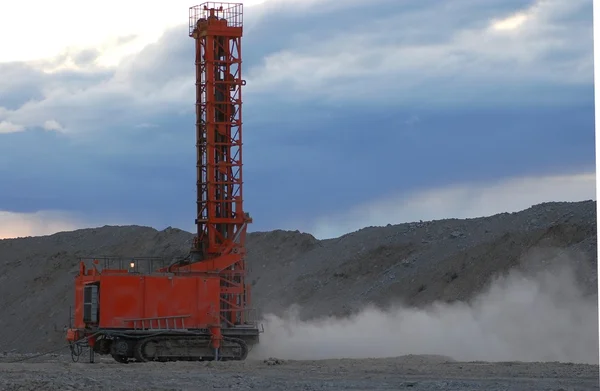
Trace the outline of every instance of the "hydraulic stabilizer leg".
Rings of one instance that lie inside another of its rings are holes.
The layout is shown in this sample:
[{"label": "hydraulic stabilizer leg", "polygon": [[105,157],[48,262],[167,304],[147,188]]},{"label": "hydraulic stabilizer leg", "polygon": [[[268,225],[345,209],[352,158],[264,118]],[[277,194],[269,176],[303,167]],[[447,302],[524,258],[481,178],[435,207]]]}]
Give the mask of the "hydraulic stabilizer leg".
[{"label": "hydraulic stabilizer leg", "polygon": [[214,360],[219,362],[220,358],[219,356],[221,344],[222,339],[221,328],[219,327],[213,327],[210,329],[211,335],[211,345],[214,350]]}]

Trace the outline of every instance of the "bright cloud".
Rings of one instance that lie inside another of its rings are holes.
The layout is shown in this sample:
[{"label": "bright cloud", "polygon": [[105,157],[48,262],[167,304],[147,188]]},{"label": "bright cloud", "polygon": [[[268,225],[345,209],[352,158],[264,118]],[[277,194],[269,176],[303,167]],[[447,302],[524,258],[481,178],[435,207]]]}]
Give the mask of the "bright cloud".
[{"label": "bright cloud", "polygon": [[528,17],[525,13],[519,13],[510,17],[500,20],[493,22],[492,28],[496,30],[513,30],[517,29],[527,21]]},{"label": "bright cloud", "polygon": [[[34,2],[3,2],[0,6],[0,36],[16,38],[3,40],[3,49],[0,53],[0,62],[17,61],[31,61],[52,57],[70,48],[99,47],[105,54],[102,59],[105,65],[112,65],[125,55],[138,51],[146,45],[157,40],[166,29],[187,22],[189,7],[197,4],[188,0],[175,0],[150,4],[140,0],[130,0],[126,1],[108,0],[95,4],[91,9],[89,3],[73,0],[56,0],[51,2],[38,1]],[[237,0],[247,6],[260,4],[269,0]],[[122,37],[135,36],[126,48],[119,44]]]},{"label": "bright cloud", "polygon": [[84,214],[57,210],[44,210],[28,213],[21,213],[5,211],[0,210],[0,239],[17,238],[21,237],[49,235],[59,232],[108,225],[126,225],[121,219],[113,216],[106,216],[101,218],[84,216]]},{"label": "bright cloud", "polygon": [[63,130],[63,127],[55,120],[48,120],[44,122],[43,129],[51,131],[49,130],[59,131]]},{"label": "bright cloud", "polygon": [[453,185],[449,187],[427,190],[378,200],[362,205],[357,206],[351,210],[342,213],[320,218],[307,230],[320,239],[336,237],[369,226],[382,226],[422,220],[435,220],[447,218],[471,218],[494,215],[498,213],[519,211],[543,202],[562,201],[578,201],[596,199],[596,173],[581,173],[583,174],[539,177],[531,177],[515,178],[493,183]]},{"label": "bright cloud", "polygon": [[33,236],[47,235],[62,231],[69,231],[80,228],[84,228],[87,225],[80,221],[72,215],[63,212],[55,211],[43,211],[32,213],[19,213],[0,211],[0,239]]},{"label": "bright cloud", "polygon": [[10,133],[17,132],[21,131],[25,129],[24,126],[20,125],[7,121],[0,121],[0,134],[5,133]]}]

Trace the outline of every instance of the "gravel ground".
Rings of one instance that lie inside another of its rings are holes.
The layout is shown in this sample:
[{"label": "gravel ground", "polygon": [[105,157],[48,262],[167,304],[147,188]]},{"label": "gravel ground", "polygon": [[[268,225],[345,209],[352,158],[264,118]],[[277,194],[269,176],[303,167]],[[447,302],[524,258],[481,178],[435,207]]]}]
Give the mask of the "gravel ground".
[{"label": "gravel ground", "polygon": [[8,391],[17,390],[41,391],[46,390],[205,390],[347,390],[427,390],[546,391],[599,390],[599,370],[597,365],[550,363],[530,363],[508,362],[497,363],[477,362],[458,362],[439,356],[407,356],[395,358],[353,360],[349,359],[313,361],[251,360],[240,363],[170,363],[120,364],[108,359],[97,360],[94,364],[82,362],[73,364],[68,356],[57,356],[16,363],[7,362],[21,357],[11,356],[0,359],[0,389]]}]

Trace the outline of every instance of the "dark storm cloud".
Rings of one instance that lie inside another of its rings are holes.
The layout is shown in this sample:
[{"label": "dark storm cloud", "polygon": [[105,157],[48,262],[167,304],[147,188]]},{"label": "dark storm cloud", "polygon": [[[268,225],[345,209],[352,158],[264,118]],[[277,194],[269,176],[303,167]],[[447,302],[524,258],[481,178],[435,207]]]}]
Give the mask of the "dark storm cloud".
[{"label": "dark storm cloud", "polygon": [[[583,81],[572,82],[566,73],[533,81],[508,67],[504,70],[515,77],[498,82],[493,75],[500,71],[468,47],[448,50],[477,75],[477,79],[461,79],[462,74],[435,74],[438,63],[400,73],[393,69],[360,77],[323,77],[316,88],[292,92],[292,74],[270,88],[253,89],[252,83],[264,83],[266,58],[281,51],[315,56],[315,47],[336,37],[361,33],[378,38],[351,48],[351,52],[367,48],[447,44],[458,30],[485,28],[491,18],[502,18],[531,5],[531,1],[426,1],[407,3],[383,0],[334,9],[326,14],[280,6],[246,9],[246,35],[244,41],[244,68],[250,83],[244,98],[245,190],[247,208],[255,218],[254,229],[268,229],[283,225],[287,220],[303,220],[347,208],[382,195],[435,187],[460,181],[491,180],[513,176],[580,171],[594,164],[593,80],[583,69]],[[134,223],[191,228],[195,206],[194,87],[193,40],[187,36],[187,25],[172,29],[114,70],[73,71],[45,74],[26,64],[0,64],[0,119],[30,126],[28,131],[0,135],[0,209],[23,212],[48,209],[79,211],[96,216],[117,214]],[[573,74],[581,59],[592,56],[591,38],[572,45],[541,53],[523,75],[555,68]],[[558,38],[571,42],[570,27],[591,28],[591,17],[580,10],[560,18]],[[68,134],[42,131],[40,124],[52,118],[68,128]],[[322,99],[320,89],[345,91],[349,86],[355,90],[339,99]],[[97,51],[73,53],[81,65],[95,60]],[[360,64],[368,70],[385,56],[384,48],[377,57]],[[420,81],[409,89],[405,88],[406,79],[417,71]],[[400,58],[399,67],[411,67],[411,58]],[[331,64],[342,69],[348,64]],[[281,74],[275,67],[272,75]]]},{"label": "dark storm cloud", "polygon": [[[174,198],[185,198],[187,192],[188,204],[193,205],[193,186],[186,186],[186,181],[193,185],[193,148],[187,148],[189,153],[165,155],[159,151],[165,145],[157,140],[146,142],[140,137],[140,149],[132,148],[127,152],[112,153],[110,140],[89,144],[81,144],[55,132],[47,132],[40,129],[34,129],[29,131],[3,135],[0,144],[0,176],[2,183],[0,194],[0,209],[18,212],[33,212],[39,210],[52,209],[73,212],[83,211],[88,216],[101,217],[108,214],[143,223],[168,222],[169,216],[179,217],[172,207]],[[152,210],[152,219],[145,219],[144,214]]]},{"label": "dark storm cloud", "polygon": [[194,74],[194,47],[192,38],[188,37],[188,26],[180,26],[171,29],[165,32],[156,43],[150,44],[124,64],[121,67],[117,72],[126,74],[121,76],[125,77],[137,87],[144,88],[154,89],[181,78],[193,80]]},{"label": "dark storm cloud", "polygon": [[[480,27],[493,17],[508,15],[516,10],[530,6],[535,1],[529,0],[501,0],[440,2],[439,0],[401,1],[393,0],[370,0],[372,1],[350,2],[341,6],[333,6],[331,12],[321,12],[329,8],[318,4],[313,7],[303,8],[304,13],[300,14],[297,9],[284,2],[267,3],[262,11],[253,14],[248,8],[245,18],[247,35],[243,46],[261,48],[244,53],[245,62],[253,66],[261,62],[264,55],[286,49],[299,48],[310,50],[312,46],[333,35],[345,34],[351,36],[356,33],[365,32],[392,27],[382,39],[386,41],[408,44],[428,44],[446,41],[455,30]],[[372,44],[377,45],[383,42],[379,41]],[[364,48],[356,47],[357,51]]]}]

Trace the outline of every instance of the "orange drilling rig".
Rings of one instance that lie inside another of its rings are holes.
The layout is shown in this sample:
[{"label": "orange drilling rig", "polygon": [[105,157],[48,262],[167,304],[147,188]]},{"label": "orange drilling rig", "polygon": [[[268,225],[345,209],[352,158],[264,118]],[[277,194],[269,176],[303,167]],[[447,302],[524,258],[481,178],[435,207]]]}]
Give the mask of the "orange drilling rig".
[{"label": "orange drilling rig", "polygon": [[197,212],[197,234],[189,254],[185,259],[155,267],[157,260],[140,258],[126,259],[112,258],[81,260],[78,274],[75,279],[75,302],[71,327],[66,332],[74,361],[85,347],[89,347],[90,361],[94,361],[94,353],[110,355],[118,362],[139,361],[212,360],[244,360],[251,345],[258,343],[260,330],[250,315],[250,287],[246,285],[245,246],[246,229],[251,219],[242,207],[242,100],[241,87],[245,85],[241,72],[241,42],[243,27],[243,4],[207,2],[189,9],[189,35],[195,42],[196,92]]}]

